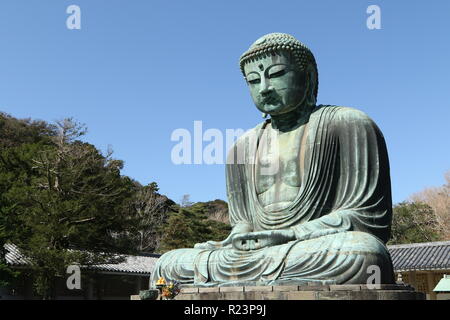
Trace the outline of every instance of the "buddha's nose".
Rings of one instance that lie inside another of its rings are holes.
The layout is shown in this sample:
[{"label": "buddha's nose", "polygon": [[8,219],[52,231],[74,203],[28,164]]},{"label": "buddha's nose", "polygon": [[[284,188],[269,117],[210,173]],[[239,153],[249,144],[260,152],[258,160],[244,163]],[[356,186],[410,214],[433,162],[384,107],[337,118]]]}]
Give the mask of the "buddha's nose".
[{"label": "buddha's nose", "polygon": [[263,85],[260,90],[259,93],[262,95],[266,95],[272,92],[274,88],[270,85]]}]

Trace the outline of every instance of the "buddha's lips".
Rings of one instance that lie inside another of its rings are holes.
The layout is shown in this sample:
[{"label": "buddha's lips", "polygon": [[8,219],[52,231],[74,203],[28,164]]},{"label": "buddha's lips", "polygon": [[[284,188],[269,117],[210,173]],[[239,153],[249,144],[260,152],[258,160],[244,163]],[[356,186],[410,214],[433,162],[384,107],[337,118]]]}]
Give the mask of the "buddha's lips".
[{"label": "buddha's lips", "polygon": [[263,104],[269,104],[273,105],[278,102],[278,101],[279,100],[274,97],[266,97],[268,98],[264,98],[262,101]]}]

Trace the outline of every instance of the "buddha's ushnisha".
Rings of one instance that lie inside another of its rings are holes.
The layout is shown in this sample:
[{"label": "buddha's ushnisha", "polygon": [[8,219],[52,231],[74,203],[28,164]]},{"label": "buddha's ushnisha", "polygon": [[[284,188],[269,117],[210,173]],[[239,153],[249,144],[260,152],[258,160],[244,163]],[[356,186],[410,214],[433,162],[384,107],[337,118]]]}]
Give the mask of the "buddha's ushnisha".
[{"label": "buddha's ushnisha", "polygon": [[311,51],[292,36],[280,32],[262,36],[241,56],[240,65],[256,107],[270,118],[240,137],[229,153],[226,167],[227,191],[232,232],[224,241],[197,244],[194,248],[173,250],[160,257],[152,276],[152,283],[161,277],[182,283],[203,286],[237,285],[253,283],[271,285],[275,284],[317,282],[323,284],[364,284],[371,274],[369,267],[378,266],[381,272],[381,283],[393,283],[394,279],[391,259],[385,246],[390,234],[392,207],[388,156],[384,139],[379,129],[367,115],[354,109],[334,106],[316,106],[318,83],[317,65]]}]

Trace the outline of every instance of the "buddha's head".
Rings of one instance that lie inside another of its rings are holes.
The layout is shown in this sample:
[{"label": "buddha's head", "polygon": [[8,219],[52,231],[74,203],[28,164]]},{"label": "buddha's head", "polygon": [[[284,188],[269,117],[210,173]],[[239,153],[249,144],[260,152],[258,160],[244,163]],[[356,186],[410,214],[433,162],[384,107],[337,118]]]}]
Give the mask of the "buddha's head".
[{"label": "buddha's head", "polygon": [[314,56],[306,46],[290,35],[282,33],[271,33],[260,38],[240,57],[240,67],[249,87],[251,95],[256,106],[261,112],[274,116],[288,113],[298,108],[308,108],[316,104],[318,85],[318,72]]}]

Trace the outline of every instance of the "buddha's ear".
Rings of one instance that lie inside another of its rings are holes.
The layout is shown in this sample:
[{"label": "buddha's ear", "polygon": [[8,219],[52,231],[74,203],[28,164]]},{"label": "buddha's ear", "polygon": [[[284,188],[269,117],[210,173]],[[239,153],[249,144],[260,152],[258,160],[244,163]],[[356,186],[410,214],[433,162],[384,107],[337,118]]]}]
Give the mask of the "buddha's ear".
[{"label": "buddha's ear", "polygon": [[308,64],[308,65],[305,70],[307,82],[306,97],[306,101],[308,105],[316,106],[316,96],[317,76],[316,71],[312,64]]}]

